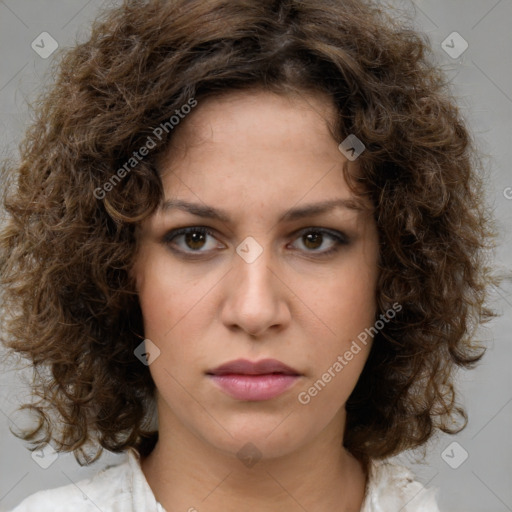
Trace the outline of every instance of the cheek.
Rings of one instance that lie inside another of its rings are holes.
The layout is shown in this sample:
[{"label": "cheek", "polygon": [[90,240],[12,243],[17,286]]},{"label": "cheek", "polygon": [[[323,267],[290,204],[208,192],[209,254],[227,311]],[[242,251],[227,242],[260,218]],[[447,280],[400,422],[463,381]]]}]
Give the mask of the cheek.
[{"label": "cheek", "polygon": [[137,289],[144,320],[147,337],[152,335],[156,338],[163,338],[177,323],[186,322],[189,314],[193,315],[194,311],[200,304],[200,298],[206,294],[208,284],[203,280],[193,278],[180,271],[179,267],[169,269],[168,257],[158,250],[147,251],[147,257],[143,254],[138,268],[137,279]]},{"label": "cheek", "polygon": [[310,288],[307,296],[316,298],[311,309],[315,314],[311,321],[308,336],[311,342],[307,349],[307,360],[311,361],[313,370],[311,378],[301,390],[303,399],[298,402],[320,413],[333,415],[346,402],[357,382],[370,352],[372,341],[369,329],[374,326],[377,312],[376,289],[378,274],[376,253],[376,246],[372,245],[371,249],[367,246],[359,254],[354,254],[343,263],[343,267],[329,278],[323,280],[323,288]]},{"label": "cheek", "polygon": [[363,330],[373,325],[377,311],[376,291],[378,276],[378,248],[376,243],[368,243],[361,246],[357,254],[351,259],[346,268],[339,276],[331,288],[331,299],[332,309],[331,314],[338,330],[348,331],[351,337],[355,337]]},{"label": "cheek", "polygon": [[160,337],[167,324],[167,330],[172,327],[173,316],[180,313],[175,309],[181,303],[173,298],[176,297],[176,291],[179,287],[179,282],[167,272],[158,266],[158,262],[148,261],[143,271],[140,276],[138,283],[139,300],[143,315],[146,337]]},{"label": "cheek", "polygon": [[347,261],[343,268],[330,276],[324,276],[320,284],[313,286],[311,281],[304,282],[304,288],[298,293],[306,298],[310,314],[306,317],[311,319],[309,323],[313,340],[322,340],[327,353],[333,350],[341,350],[348,343],[366,329],[374,325],[377,309],[376,291],[377,277],[376,264],[370,265],[362,265],[354,259],[353,261]]},{"label": "cheek", "polygon": [[[213,308],[208,296],[218,279],[214,276],[206,277],[189,271],[184,273],[178,264],[170,270],[168,254],[159,255],[156,250],[144,263],[138,279],[138,290],[140,306],[142,311],[145,337],[153,342],[160,349],[160,356],[151,366],[150,370],[156,380],[159,376],[168,379],[169,375],[163,370],[165,368],[185,382],[189,377],[186,370],[192,366],[209,366],[203,361],[205,350],[201,343],[205,339],[205,334],[212,322]],[[173,384],[168,382],[166,386]]]},{"label": "cheek", "polygon": [[374,323],[377,310],[375,291],[375,285],[372,279],[367,279],[363,276],[354,274],[346,279],[332,290],[332,297],[329,315],[330,320],[336,333],[342,334],[344,340],[357,337],[363,331]]},{"label": "cheek", "polygon": [[311,374],[299,391],[297,398],[300,407],[304,407],[306,412],[314,417],[332,418],[346,402],[355,387],[370,353],[373,338],[368,335],[368,329],[374,325],[376,310],[374,287],[370,285],[362,287],[356,279],[347,278],[336,286],[331,286],[323,298],[323,307],[317,307],[322,313],[322,322],[323,326],[320,330],[311,328],[308,336],[311,342],[307,348],[306,360],[311,361]]}]

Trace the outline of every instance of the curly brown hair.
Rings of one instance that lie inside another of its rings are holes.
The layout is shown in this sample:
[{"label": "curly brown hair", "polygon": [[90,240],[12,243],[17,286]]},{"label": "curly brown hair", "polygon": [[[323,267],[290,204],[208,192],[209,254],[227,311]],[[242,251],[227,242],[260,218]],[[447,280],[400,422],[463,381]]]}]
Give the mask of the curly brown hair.
[{"label": "curly brown hair", "polygon": [[142,316],[130,271],[137,251],[136,225],[156,210],[164,195],[155,163],[176,131],[167,128],[151,153],[105,193],[105,185],[162,124],[193,98],[199,103],[207,97],[257,87],[282,94],[320,92],[332,98],[338,114],[333,132],[340,142],[353,133],[367,146],[358,160],[359,177],[345,175],[354,188],[361,185],[373,204],[380,237],[380,275],[376,294],[380,315],[398,302],[403,308],[376,336],[367,364],[348,402],[344,446],[362,461],[386,457],[424,444],[437,428],[450,433],[461,431],[468,419],[457,401],[453,383],[456,367],[470,367],[482,357],[484,349],[474,338],[477,327],[497,314],[487,306],[489,286],[497,282],[485,257],[496,235],[492,216],[484,201],[483,177],[478,173],[481,159],[443,73],[433,58],[429,40],[392,12],[368,0],[125,0],[123,4],[105,12],[94,22],[91,38],[62,53],[53,86],[40,99],[20,150],[22,158],[18,164],[4,164],[3,171],[16,177],[4,202],[8,217],[0,238],[0,258],[4,306],[2,342],[12,352],[27,357],[34,369],[33,392],[39,401],[21,406],[37,414],[38,426],[14,435],[32,443],[32,451],[51,441],[56,451],[72,451],[81,466],[99,458],[104,448],[117,453],[134,446],[144,457],[153,449],[159,433],[152,427],[155,387],[148,369],[133,354],[143,338]]}]

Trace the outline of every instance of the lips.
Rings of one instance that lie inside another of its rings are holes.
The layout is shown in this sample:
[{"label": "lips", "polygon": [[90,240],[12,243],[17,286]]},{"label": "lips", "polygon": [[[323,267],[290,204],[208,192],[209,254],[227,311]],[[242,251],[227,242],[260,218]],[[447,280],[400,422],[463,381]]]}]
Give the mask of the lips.
[{"label": "lips", "polygon": [[210,375],[225,375],[229,374],[246,375],[255,375],[278,374],[299,376],[301,374],[296,370],[275,359],[265,359],[257,362],[253,362],[243,359],[239,359],[224,364],[206,373]]},{"label": "lips", "polygon": [[206,373],[216,387],[232,398],[242,401],[261,401],[273,399],[287,391],[303,376],[296,370],[275,359],[267,359],[256,362],[240,359],[224,364]]}]

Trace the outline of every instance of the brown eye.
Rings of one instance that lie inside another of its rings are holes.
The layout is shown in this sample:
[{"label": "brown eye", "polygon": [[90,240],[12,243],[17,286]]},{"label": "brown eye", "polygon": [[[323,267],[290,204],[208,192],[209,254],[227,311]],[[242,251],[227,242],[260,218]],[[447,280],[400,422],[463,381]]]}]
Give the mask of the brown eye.
[{"label": "brown eye", "polygon": [[[213,233],[208,229],[204,227],[191,227],[170,231],[164,238],[163,242],[168,245],[173,247],[174,250],[181,252],[190,254],[195,253],[199,254],[208,252],[219,246],[211,242],[208,248],[208,238],[215,238]],[[177,249],[174,248],[177,245]]]},{"label": "brown eye", "polygon": [[187,247],[195,250],[200,249],[205,245],[205,240],[208,235],[197,231],[192,232],[184,234],[184,240]]},{"label": "brown eye", "polygon": [[317,232],[310,232],[302,237],[304,241],[304,244],[307,248],[312,249],[316,249],[322,245],[323,240],[323,236],[321,233]]},{"label": "brown eye", "polygon": [[[209,242],[209,239],[215,239],[214,233],[209,229],[205,227],[189,227],[170,231],[164,237],[163,242],[170,247],[172,251],[183,254],[193,256],[198,256],[205,255],[217,249],[226,248],[219,243]],[[328,255],[337,252],[342,245],[348,245],[349,240],[343,233],[322,228],[309,228],[300,233],[297,239],[301,241],[303,247],[295,248],[300,251],[320,257]],[[323,250],[319,250],[324,246],[328,246]],[[330,240],[330,244],[325,242]]]},{"label": "brown eye", "polygon": [[[299,234],[299,238],[302,242],[302,245],[306,248],[305,252],[314,254],[319,256],[323,256],[337,252],[342,245],[348,245],[349,241],[347,237],[342,233],[340,232],[317,228],[308,228],[307,230],[303,231]],[[318,249],[324,245],[328,245],[327,249],[322,251]],[[330,239],[331,241],[330,246],[324,242]]]}]

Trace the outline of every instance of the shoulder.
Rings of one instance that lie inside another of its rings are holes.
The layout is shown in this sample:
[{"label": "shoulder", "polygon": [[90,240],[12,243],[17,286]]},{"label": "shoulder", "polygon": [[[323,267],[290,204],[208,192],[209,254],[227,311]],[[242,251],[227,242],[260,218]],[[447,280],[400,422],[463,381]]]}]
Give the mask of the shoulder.
[{"label": "shoulder", "polygon": [[440,512],[438,507],[436,498],[437,490],[433,488],[427,489],[420,482],[416,481],[411,471],[403,466],[385,461],[372,462],[370,469],[369,482],[362,512],[383,512],[400,510],[404,512]]},{"label": "shoulder", "polygon": [[96,512],[100,510],[107,512],[117,510],[132,510],[132,475],[130,459],[121,464],[107,467],[97,473],[93,477],[53,489],[39,491],[29,496],[10,512],[67,512],[71,510],[78,512]]}]

